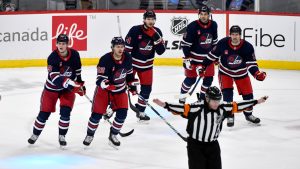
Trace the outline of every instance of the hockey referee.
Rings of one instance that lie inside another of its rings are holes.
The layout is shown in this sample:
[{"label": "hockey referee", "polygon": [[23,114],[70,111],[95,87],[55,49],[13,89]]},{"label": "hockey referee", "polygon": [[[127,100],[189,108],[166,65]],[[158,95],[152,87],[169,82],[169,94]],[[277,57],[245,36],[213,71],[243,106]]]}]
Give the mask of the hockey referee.
[{"label": "hockey referee", "polygon": [[188,159],[189,169],[222,169],[220,150],[219,144],[217,139],[222,129],[222,124],[224,119],[228,116],[234,113],[240,112],[248,108],[257,104],[263,103],[267,100],[268,96],[264,96],[257,100],[250,100],[238,102],[226,103],[221,103],[222,94],[218,88],[214,86],[208,88],[206,92],[206,96],[205,100],[200,102],[196,102],[192,104],[181,104],[164,102],[158,99],[154,99],[153,102],[173,113],[173,114],[180,115],[183,117],[188,119],[187,129],[186,130],[189,135],[187,143]]}]

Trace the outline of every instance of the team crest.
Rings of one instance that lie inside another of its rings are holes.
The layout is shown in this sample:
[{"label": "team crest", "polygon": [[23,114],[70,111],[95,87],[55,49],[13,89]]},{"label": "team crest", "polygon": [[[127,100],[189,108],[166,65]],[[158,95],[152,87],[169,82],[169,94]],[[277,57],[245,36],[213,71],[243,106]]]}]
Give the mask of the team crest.
[{"label": "team crest", "polygon": [[237,55],[230,55],[227,59],[228,66],[231,68],[235,68],[239,67],[242,63],[243,60],[241,56]]},{"label": "team crest", "polygon": [[211,48],[212,44],[212,40],[213,38],[211,34],[209,33],[206,33],[202,34],[199,38],[199,43],[202,48],[207,49]]},{"label": "team crest", "polygon": [[151,41],[152,40],[144,40],[140,42],[139,45],[139,52],[144,55],[150,55],[152,51],[153,45]]},{"label": "team crest", "polygon": [[113,79],[114,82],[117,83],[121,84],[122,83],[126,81],[127,70],[122,68],[115,71],[117,72],[114,72]]},{"label": "team crest", "polygon": [[179,36],[183,35],[186,31],[186,30],[188,23],[188,19],[184,17],[174,17],[171,21],[171,32],[175,35]]}]

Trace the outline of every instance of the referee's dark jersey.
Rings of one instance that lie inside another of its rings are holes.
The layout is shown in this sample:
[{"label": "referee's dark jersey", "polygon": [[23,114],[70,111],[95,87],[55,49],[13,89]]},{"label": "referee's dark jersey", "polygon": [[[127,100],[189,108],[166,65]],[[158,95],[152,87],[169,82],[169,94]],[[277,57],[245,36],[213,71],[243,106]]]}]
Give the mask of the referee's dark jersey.
[{"label": "referee's dark jersey", "polygon": [[180,104],[166,103],[165,108],[169,111],[182,116],[183,117],[188,119],[187,132],[190,137],[201,142],[212,142],[217,140],[220,133],[222,129],[222,123],[224,119],[233,113],[240,112],[257,104],[257,100],[249,100],[245,101],[228,103],[221,103],[218,109],[214,110],[209,109],[207,101],[197,102],[190,104]]}]

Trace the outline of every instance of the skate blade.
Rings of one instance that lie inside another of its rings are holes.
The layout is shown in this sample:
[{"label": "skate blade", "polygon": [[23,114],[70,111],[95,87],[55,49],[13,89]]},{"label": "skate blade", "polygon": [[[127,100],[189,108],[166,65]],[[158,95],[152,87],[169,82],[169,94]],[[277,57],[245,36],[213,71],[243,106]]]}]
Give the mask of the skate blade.
[{"label": "skate blade", "polygon": [[87,145],[83,145],[83,149],[85,150],[89,150],[90,148],[89,144],[87,147]]},{"label": "skate blade", "polygon": [[31,148],[35,148],[37,146],[34,144],[28,144],[28,146],[26,147]]},{"label": "skate blade", "polygon": [[119,150],[119,146],[116,146],[110,141],[107,143],[113,148],[116,150]]},{"label": "skate blade", "polygon": [[261,123],[255,123],[248,121],[247,121],[250,126],[261,126]]},{"label": "skate blade", "polygon": [[60,145],[60,149],[63,150],[67,150],[67,149],[66,145]]},{"label": "skate blade", "polygon": [[146,125],[150,123],[150,120],[142,120],[138,119],[137,122],[140,124],[146,124]]}]

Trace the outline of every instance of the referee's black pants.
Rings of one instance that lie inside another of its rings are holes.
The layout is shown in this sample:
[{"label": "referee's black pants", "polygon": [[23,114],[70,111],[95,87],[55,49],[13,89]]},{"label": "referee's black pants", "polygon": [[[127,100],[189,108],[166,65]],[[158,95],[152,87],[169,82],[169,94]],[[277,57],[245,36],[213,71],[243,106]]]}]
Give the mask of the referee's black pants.
[{"label": "referee's black pants", "polygon": [[218,141],[211,142],[205,143],[207,142],[201,142],[197,140],[190,138],[188,138],[187,150],[188,154],[188,159],[189,169],[222,169],[220,150],[220,149]]}]

